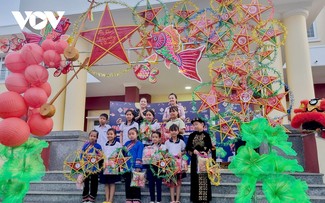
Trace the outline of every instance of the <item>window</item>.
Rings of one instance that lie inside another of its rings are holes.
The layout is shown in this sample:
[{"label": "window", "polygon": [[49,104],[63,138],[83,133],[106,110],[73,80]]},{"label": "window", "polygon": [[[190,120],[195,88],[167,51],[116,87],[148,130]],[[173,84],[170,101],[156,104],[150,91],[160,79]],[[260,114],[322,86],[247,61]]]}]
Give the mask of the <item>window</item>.
[{"label": "window", "polygon": [[309,40],[312,41],[312,40],[316,40],[318,39],[317,36],[316,24],[314,21],[307,31],[307,35]]},{"label": "window", "polygon": [[3,83],[8,75],[9,73],[9,71],[6,67],[4,63],[4,61],[5,57],[0,57],[0,82],[1,82]]}]

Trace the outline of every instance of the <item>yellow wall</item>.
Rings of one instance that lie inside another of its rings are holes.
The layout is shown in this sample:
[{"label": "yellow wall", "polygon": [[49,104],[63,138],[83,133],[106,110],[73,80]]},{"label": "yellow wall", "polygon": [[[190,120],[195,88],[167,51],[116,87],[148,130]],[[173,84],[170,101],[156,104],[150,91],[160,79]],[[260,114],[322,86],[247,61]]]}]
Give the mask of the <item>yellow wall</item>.
[{"label": "yellow wall", "polygon": [[[318,155],[318,159],[320,171],[320,173],[325,174],[325,163],[324,159],[325,151],[325,139],[317,137],[316,136],[317,149]],[[325,177],[323,177],[323,181],[325,181]]]}]

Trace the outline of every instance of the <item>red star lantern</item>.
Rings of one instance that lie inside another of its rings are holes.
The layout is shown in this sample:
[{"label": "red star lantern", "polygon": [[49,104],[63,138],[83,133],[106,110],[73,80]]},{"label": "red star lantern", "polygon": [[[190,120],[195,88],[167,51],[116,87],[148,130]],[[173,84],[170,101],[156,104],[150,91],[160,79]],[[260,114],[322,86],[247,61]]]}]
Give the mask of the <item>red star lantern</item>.
[{"label": "red star lantern", "polygon": [[202,33],[207,37],[208,37],[211,35],[211,31],[214,24],[215,24],[219,21],[218,17],[217,19],[213,13],[208,13],[208,10],[206,10],[200,14],[197,15],[196,18],[190,21],[192,29],[190,31],[189,36],[191,37],[196,35],[201,32]]},{"label": "red star lantern", "polygon": [[258,105],[262,104],[253,96],[253,91],[249,89],[245,89],[238,91],[236,96],[234,98],[234,103],[236,103],[240,104],[241,108],[241,113],[244,115],[246,115],[246,113],[250,105],[255,104],[253,105]]},{"label": "red star lantern", "polygon": [[137,30],[139,26],[116,26],[107,3],[105,9],[102,15],[98,28],[85,31],[80,33],[81,37],[93,44],[91,54],[88,65],[90,67],[106,55],[109,54],[123,61],[128,64],[130,63],[126,54],[122,43],[127,39]]},{"label": "red star lantern", "polygon": [[259,4],[258,0],[252,0],[250,4],[244,4],[239,7],[244,11],[244,12],[246,15],[243,20],[243,23],[246,22],[251,19],[258,23],[261,21],[261,14],[266,11],[273,7],[271,6],[264,6],[260,4]]},{"label": "red star lantern", "polygon": [[230,51],[231,52],[233,52],[239,49],[240,50],[245,53],[247,54],[245,55],[250,55],[249,45],[253,40],[248,33],[248,31],[247,26],[243,26],[239,34],[235,35],[233,41],[234,43]]},{"label": "red star lantern", "polygon": [[251,66],[248,64],[250,60],[251,59],[241,57],[236,54],[232,60],[228,59],[224,62],[225,66],[229,71],[234,72],[240,75],[247,75],[250,70]]},{"label": "red star lantern", "polygon": [[145,21],[145,25],[149,24],[152,25],[157,25],[158,23],[157,18],[156,18],[158,14],[161,10],[162,9],[161,7],[157,8],[152,8],[152,7],[149,2],[148,0],[147,1],[147,10],[142,11],[138,13],[140,17],[142,17]]},{"label": "red star lantern", "polygon": [[281,101],[288,93],[289,92],[284,92],[286,93],[282,93],[270,98],[269,98],[262,102],[264,106],[264,110],[266,116],[267,115],[274,109],[284,113],[286,113],[286,110],[283,105]]},{"label": "red star lantern", "polygon": [[217,114],[219,110],[218,105],[218,104],[222,102],[223,99],[222,98],[216,91],[213,87],[212,87],[209,92],[210,93],[195,92],[195,94],[199,97],[202,102],[202,103],[198,111],[199,112],[203,111],[209,108],[212,111],[216,114]]},{"label": "red star lantern", "polygon": [[235,132],[234,133],[234,129],[239,129],[239,125],[237,121],[236,120],[229,117],[226,118],[226,119],[220,116],[219,115],[219,120],[217,124],[213,126],[210,127],[210,130],[213,132],[219,132],[219,134],[221,142],[222,142],[228,137],[236,138],[237,136]]}]

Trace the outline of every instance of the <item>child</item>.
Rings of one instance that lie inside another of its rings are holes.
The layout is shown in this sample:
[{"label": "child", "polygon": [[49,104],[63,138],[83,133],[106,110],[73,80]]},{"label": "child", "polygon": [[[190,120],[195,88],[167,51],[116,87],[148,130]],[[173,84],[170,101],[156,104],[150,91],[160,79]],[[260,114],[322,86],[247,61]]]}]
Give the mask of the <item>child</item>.
[{"label": "child", "polygon": [[[165,142],[166,149],[169,153],[175,157],[180,158],[184,155],[185,151],[185,145],[184,141],[179,138],[179,128],[176,124],[172,124],[169,128],[171,138]],[[178,181],[177,180],[176,191],[176,202],[175,199],[175,187],[170,187],[171,203],[179,203],[180,198],[181,182],[181,178],[182,174],[180,172],[177,177]]]},{"label": "child", "polygon": [[184,140],[182,135],[180,135],[185,133],[185,124],[182,119],[179,118],[178,106],[172,106],[169,108],[170,114],[170,119],[166,124],[165,129],[166,127],[166,131],[165,135],[166,139],[169,139],[170,137],[169,129],[171,125],[175,124],[177,125],[179,129],[179,133],[178,138]]},{"label": "child", "polygon": [[154,111],[150,109],[145,112],[145,118],[144,122],[142,122],[140,126],[140,130],[142,137],[142,143],[146,146],[151,145],[152,143],[151,135],[152,133],[160,130],[160,125],[159,123],[154,121],[155,115]]},{"label": "child", "polygon": [[112,127],[111,126],[107,124],[108,118],[108,114],[104,113],[101,113],[99,117],[99,126],[95,126],[95,128],[93,128],[99,132],[99,136],[98,137],[97,143],[101,145],[102,148],[106,145],[107,141],[107,130]]},{"label": "child", "polygon": [[210,153],[213,148],[210,136],[207,132],[204,131],[204,126],[205,124],[203,120],[199,118],[194,118],[191,122],[193,125],[195,131],[189,135],[189,138],[186,147],[187,152],[191,155],[191,191],[190,195],[191,201],[199,203],[200,202],[208,203],[211,199],[211,184],[209,179],[207,173],[197,173],[197,156],[200,154],[206,156]]},{"label": "child", "polygon": [[120,131],[121,129],[120,136],[120,142],[123,146],[128,140],[129,142],[128,133],[129,129],[134,128],[139,129],[139,126],[137,122],[135,122],[134,110],[129,109],[125,112],[126,120],[126,121],[120,125]]},{"label": "child", "polygon": [[[157,194],[157,203],[160,203],[161,201],[161,195],[162,191],[161,190],[162,182],[162,178],[160,178],[154,175],[151,169],[151,167],[155,170],[157,170],[157,167],[149,165],[147,171],[147,178],[149,183],[150,199],[150,203],[154,203],[155,201],[155,186],[156,184]],[[159,150],[165,150],[165,146],[164,145],[160,143],[161,139],[161,133],[157,131],[155,132],[153,132],[151,136],[152,138],[152,147],[154,148],[155,152]]]},{"label": "child", "polygon": [[[83,195],[82,202],[95,202],[95,199],[97,195],[98,185],[98,173],[94,173],[87,176],[84,181]],[[84,153],[93,155],[94,154],[102,157],[102,152],[101,154],[102,149],[100,145],[97,142],[99,132],[95,130],[91,130],[89,134],[89,141],[85,143],[82,149]],[[89,180],[90,182],[90,195],[89,192]],[[92,168],[88,168],[88,170],[92,170]]]},{"label": "child", "polygon": [[[119,175],[106,175],[102,173],[100,175],[100,182],[103,184],[105,184],[105,193],[106,201],[102,203],[113,203],[113,199],[115,191],[115,182],[117,182],[121,180],[121,176]],[[108,141],[104,147],[103,146],[103,151],[107,159],[106,160],[110,159],[115,151],[119,148],[123,147],[122,146],[119,142],[116,141],[116,130],[112,128],[109,128],[107,132],[107,137]]]},{"label": "child", "polygon": [[[141,141],[137,140],[138,134],[138,129],[134,127],[129,129],[128,134],[129,141],[127,141],[124,145],[127,149],[132,158],[127,163],[129,168],[133,167],[132,168],[136,171],[141,171],[142,165],[142,155],[144,146]],[[141,189],[138,187],[131,187],[130,184],[131,184],[132,172],[128,172],[124,174],[125,180],[126,203],[141,203]],[[131,167],[131,163],[131,162],[133,163]]]}]

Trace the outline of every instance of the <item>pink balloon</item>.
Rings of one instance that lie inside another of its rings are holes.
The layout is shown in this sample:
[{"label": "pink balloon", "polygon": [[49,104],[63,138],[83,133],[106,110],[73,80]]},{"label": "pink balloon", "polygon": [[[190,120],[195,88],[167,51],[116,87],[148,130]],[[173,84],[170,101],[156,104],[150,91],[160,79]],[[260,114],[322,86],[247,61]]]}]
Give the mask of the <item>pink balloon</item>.
[{"label": "pink balloon", "polygon": [[45,67],[44,67],[40,65],[31,65],[27,67],[25,71],[25,77],[27,81],[31,83],[31,84],[35,86],[39,86],[47,82],[49,76],[48,72]]},{"label": "pink balloon", "polygon": [[61,59],[60,55],[57,52],[53,50],[48,50],[46,51],[45,51],[43,55],[44,61],[44,62],[47,66],[51,68],[55,68],[59,67]]},{"label": "pink balloon", "polygon": [[30,87],[24,94],[24,99],[27,105],[34,108],[38,108],[45,104],[48,98],[46,93],[42,88],[36,87]]},{"label": "pink balloon", "polygon": [[30,133],[30,129],[27,123],[21,119],[19,118],[6,118],[0,122],[0,143],[6,146],[13,147],[19,146],[27,141],[29,137]]},{"label": "pink balloon", "polygon": [[21,50],[21,55],[24,61],[29,65],[38,64],[42,62],[43,60],[43,49],[37,44],[33,43],[29,43],[29,44],[24,45]]},{"label": "pink balloon", "polygon": [[51,39],[46,39],[42,42],[41,46],[44,51],[51,50],[55,50],[56,43]]},{"label": "pink balloon", "polygon": [[67,42],[63,40],[58,40],[57,42],[56,40],[55,48],[56,52],[60,54],[63,54],[65,48],[68,47],[68,42]]},{"label": "pink balloon", "polygon": [[17,117],[21,117],[27,113],[27,107],[25,102],[22,96],[16,92],[8,91],[1,94],[0,95],[0,117],[2,118]]},{"label": "pink balloon", "polygon": [[50,94],[51,95],[52,90],[51,85],[47,82],[46,82],[38,87],[42,88],[44,90],[49,98]]},{"label": "pink balloon", "polygon": [[26,69],[27,65],[25,61],[23,59],[20,53],[18,52],[11,52],[13,53],[9,53],[5,58],[5,62],[4,60],[6,66],[11,72],[20,73],[24,71]]},{"label": "pink balloon", "polygon": [[24,74],[18,73],[12,73],[8,75],[5,81],[5,85],[8,90],[11,91],[16,92],[20,94],[24,93],[29,87],[29,83],[28,82],[25,78]]},{"label": "pink balloon", "polygon": [[31,115],[27,123],[29,124],[30,130],[33,135],[42,136],[49,134],[52,131],[53,127],[53,122],[52,118],[44,117],[38,113]]}]

